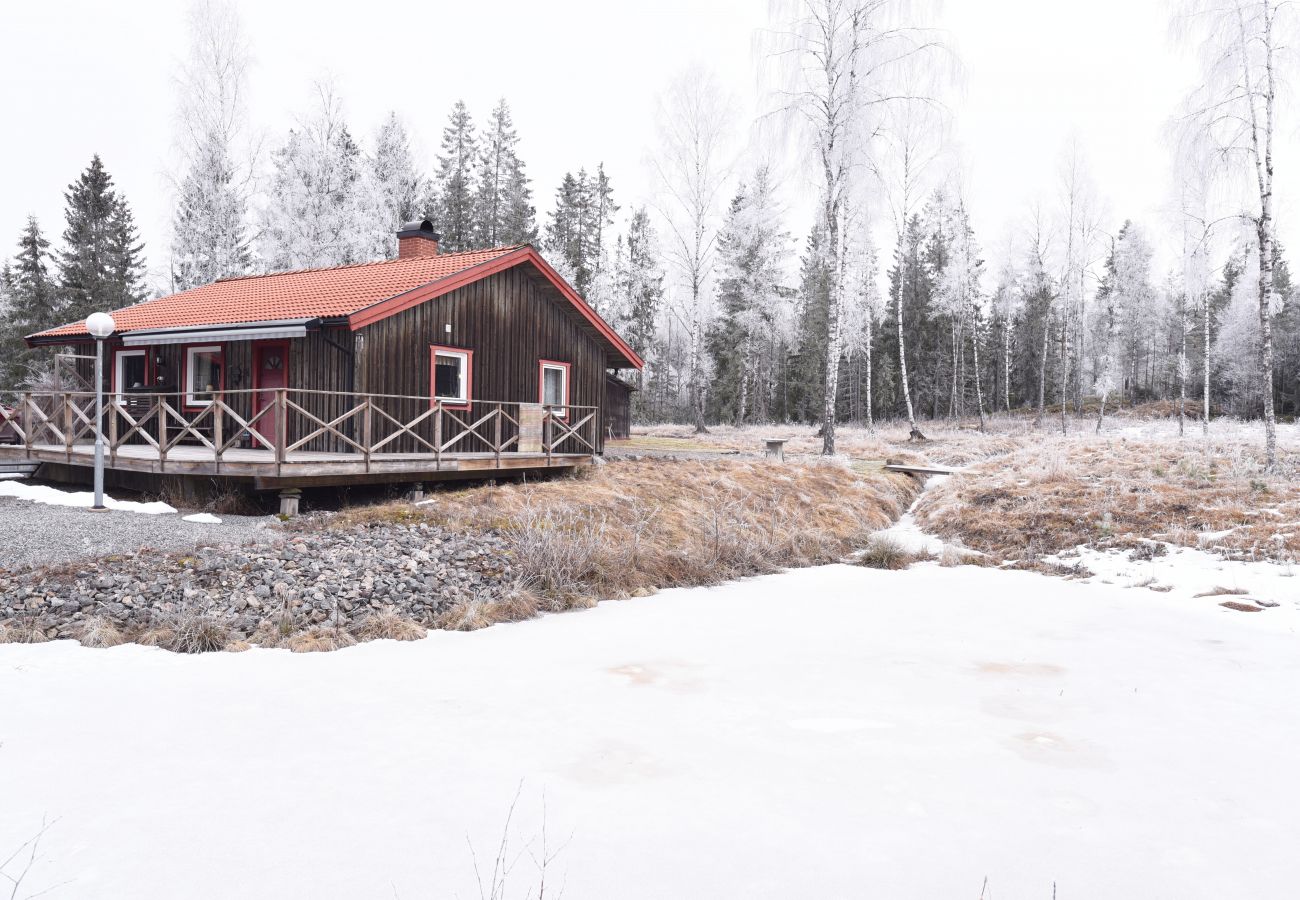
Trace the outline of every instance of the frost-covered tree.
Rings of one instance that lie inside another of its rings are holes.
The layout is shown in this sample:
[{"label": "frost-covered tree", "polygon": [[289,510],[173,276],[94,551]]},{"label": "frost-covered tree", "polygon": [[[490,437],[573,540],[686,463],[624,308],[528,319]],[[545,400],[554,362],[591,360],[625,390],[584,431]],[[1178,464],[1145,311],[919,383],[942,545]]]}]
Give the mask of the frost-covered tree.
[{"label": "frost-covered tree", "polygon": [[[1272,317],[1274,310],[1274,248],[1277,228],[1274,215],[1275,137],[1292,132],[1291,107],[1283,98],[1282,64],[1300,39],[1296,8],[1289,0],[1185,0],[1176,23],[1200,51],[1204,82],[1187,101],[1187,119],[1197,123],[1221,156],[1226,172],[1242,190],[1243,214],[1255,230],[1255,287],[1259,325],[1258,358],[1262,383],[1272,385],[1274,371]],[[1276,422],[1273,392],[1270,388],[1262,395],[1266,466],[1271,470],[1277,467]]]},{"label": "frost-covered tree", "polygon": [[1097,425],[1099,432],[1104,421],[1107,398],[1116,390],[1131,398],[1136,390],[1137,356],[1145,330],[1151,321],[1157,298],[1151,279],[1153,251],[1142,230],[1127,220],[1115,240],[1106,262],[1105,269],[1097,294],[1098,302],[1093,330],[1097,354],[1094,389],[1101,401]]},{"label": "frost-covered tree", "polygon": [[264,265],[270,271],[326,266],[367,261],[370,248],[361,180],[361,154],[344,121],[342,104],[328,85],[316,85],[317,109],[291,129],[284,145],[273,154],[273,168],[257,246]]},{"label": "frost-covered tree", "polygon": [[531,242],[536,236],[535,214],[531,201],[531,188],[524,164],[518,153],[518,138],[506,100],[501,98],[481,133],[476,187],[474,232],[476,246],[489,247]]},{"label": "frost-covered tree", "polygon": [[727,147],[732,116],[732,102],[710,70],[694,66],[675,77],[659,103],[656,125],[660,144],[653,161],[657,192],[656,206],[664,223],[666,257],[673,272],[673,302],[689,343],[690,373],[688,383],[696,433],[704,432],[707,377],[706,333],[710,314],[723,188],[730,163]]},{"label": "frost-covered tree", "polygon": [[[616,255],[616,284],[617,306],[615,318],[621,327],[620,331],[634,351],[643,358],[657,380],[663,365],[657,351],[657,331],[664,300],[664,274],[660,262],[656,236],[647,208],[643,206],[633,211],[626,236],[619,239]],[[647,386],[645,372],[639,369],[636,374],[638,393],[634,400],[638,413],[643,413],[649,402],[645,394]]]},{"label": "frost-covered tree", "polygon": [[789,307],[790,290],[785,285],[786,260],[789,255],[790,236],[783,228],[783,212],[776,198],[775,185],[769,167],[760,165],[739,187],[730,204],[718,240],[718,272],[717,303],[719,314],[708,329],[707,346],[714,373],[713,408],[718,418],[738,423],[768,421],[774,404],[777,369],[782,351],[788,344],[791,317]]},{"label": "frost-covered tree", "polygon": [[870,139],[886,106],[899,101],[899,71],[935,46],[931,32],[916,28],[906,4],[890,0],[792,0],[780,6],[780,44],[773,57],[785,61],[785,78],[780,93],[783,106],[805,130],[805,139],[820,177],[819,223],[824,232],[830,282],[826,297],[826,348],[822,381],[822,431],[824,455],[834,455],[836,407],[842,340],[841,316],[845,277],[844,219],[854,173],[869,164]]},{"label": "frost-covered tree", "polygon": [[453,107],[442,135],[440,152],[437,159],[436,186],[437,198],[436,221],[446,248],[453,251],[471,249],[475,239],[476,193],[476,168],[479,162],[477,137],[471,115],[463,100],[458,100]]},{"label": "frost-covered tree", "polygon": [[241,142],[247,113],[245,99],[249,50],[236,10],[228,0],[198,0],[190,11],[190,49],[177,77],[178,111],[178,147],[181,157],[181,174],[178,181],[171,251],[173,289],[183,290],[250,270],[251,259],[247,226],[250,165]]},{"label": "frost-covered tree", "polygon": [[112,178],[96,154],[87,169],[67,189],[62,251],[57,255],[61,296],[61,315],[68,320],[83,319],[92,312],[112,310],[138,302],[144,298],[143,274],[145,269],[142,245],[127,201],[115,191]]},{"label": "frost-covered tree", "polygon": [[359,191],[367,228],[364,256],[368,259],[394,258],[398,252],[394,234],[403,224],[423,218],[430,191],[429,181],[415,163],[410,136],[404,124],[395,112],[391,112],[374,134],[372,151],[364,155]]}]

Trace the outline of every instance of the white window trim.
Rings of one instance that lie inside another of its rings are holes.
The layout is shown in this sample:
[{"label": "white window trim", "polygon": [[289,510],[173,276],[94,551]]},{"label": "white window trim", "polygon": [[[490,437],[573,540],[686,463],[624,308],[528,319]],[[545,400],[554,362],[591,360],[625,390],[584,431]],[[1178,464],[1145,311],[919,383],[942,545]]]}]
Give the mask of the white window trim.
[{"label": "white window trim", "polygon": [[[543,406],[552,406],[552,415],[557,418],[567,418],[568,414],[569,382],[569,366],[542,361],[541,365],[542,391]],[[545,404],[545,379],[547,370],[559,371],[561,375],[561,392],[562,402],[557,405]]]},{"label": "white window trim", "polygon": [[460,360],[461,368],[461,376],[459,380],[461,391],[461,396],[446,396],[438,395],[436,391],[436,377],[435,378],[433,401],[460,405],[469,404],[469,352],[446,349],[434,349],[434,364],[435,376],[438,357],[455,357]]},{"label": "white window trim", "polygon": [[148,363],[148,349],[140,349],[136,350],[118,350],[114,359],[114,383],[116,387],[116,395],[120,401],[131,386],[126,384],[123,360],[128,357],[140,357],[145,360],[147,377]]},{"label": "white window trim", "polygon": [[[224,352],[222,345],[203,345],[186,347],[185,383],[185,405],[193,407],[201,407],[211,405],[212,399],[196,399],[194,390],[193,378],[195,370],[195,357],[197,353],[210,353],[214,352],[221,355],[221,364],[224,369]],[[216,385],[213,390],[220,390],[220,385]]]}]

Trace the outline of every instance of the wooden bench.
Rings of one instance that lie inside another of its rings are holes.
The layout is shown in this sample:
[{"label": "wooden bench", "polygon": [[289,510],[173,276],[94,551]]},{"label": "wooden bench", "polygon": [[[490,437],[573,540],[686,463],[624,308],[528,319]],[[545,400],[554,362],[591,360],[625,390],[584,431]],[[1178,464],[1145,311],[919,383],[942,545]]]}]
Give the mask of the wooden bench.
[{"label": "wooden bench", "polygon": [[784,445],[788,439],[769,438],[765,440],[765,457],[777,459],[784,462]]}]

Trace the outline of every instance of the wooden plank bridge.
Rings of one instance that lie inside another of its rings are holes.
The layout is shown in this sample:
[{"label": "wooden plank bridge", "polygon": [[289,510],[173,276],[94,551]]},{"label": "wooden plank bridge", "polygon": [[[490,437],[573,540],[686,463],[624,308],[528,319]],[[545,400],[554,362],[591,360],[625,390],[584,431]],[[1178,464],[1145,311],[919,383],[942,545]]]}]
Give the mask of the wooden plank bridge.
[{"label": "wooden plank bridge", "polygon": [[[106,470],[161,476],[189,476],[240,480],[258,489],[485,477],[522,470],[569,468],[589,464],[601,448],[598,408],[475,400],[453,405],[420,397],[283,389],[258,391],[218,391],[198,397],[158,393],[105,394],[103,428]],[[97,426],[93,391],[23,392],[8,403],[0,397],[0,432],[13,442],[0,445],[0,464],[38,462],[92,468]]]}]

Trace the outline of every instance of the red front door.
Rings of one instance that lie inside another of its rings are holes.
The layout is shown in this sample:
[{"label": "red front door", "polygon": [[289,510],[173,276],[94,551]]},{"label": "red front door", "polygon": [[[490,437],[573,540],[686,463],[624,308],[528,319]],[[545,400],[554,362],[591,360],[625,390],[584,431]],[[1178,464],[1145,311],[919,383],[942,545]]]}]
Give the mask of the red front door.
[{"label": "red front door", "polygon": [[282,341],[264,341],[253,344],[253,402],[252,413],[255,418],[264,408],[271,407],[253,426],[265,438],[267,443],[255,442],[255,446],[262,448],[274,447],[279,411],[275,407],[277,389],[288,387],[287,377],[289,343]]}]

